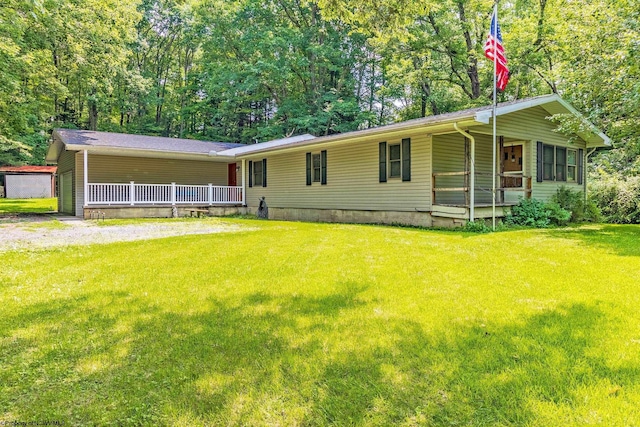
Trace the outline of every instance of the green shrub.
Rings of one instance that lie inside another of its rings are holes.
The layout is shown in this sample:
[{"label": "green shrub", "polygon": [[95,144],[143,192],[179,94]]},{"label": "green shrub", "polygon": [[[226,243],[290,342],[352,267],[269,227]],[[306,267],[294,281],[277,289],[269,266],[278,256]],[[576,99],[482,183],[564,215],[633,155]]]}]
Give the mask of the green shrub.
[{"label": "green shrub", "polygon": [[534,198],[530,199],[520,199],[519,203],[511,208],[511,213],[505,217],[504,223],[509,226],[524,226],[529,227],[544,228],[550,225],[557,225],[562,226],[567,224],[571,218],[571,213],[555,202],[544,203]]},{"label": "green shrub", "polygon": [[550,223],[549,212],[546,208],[543,202],[533,198],[529,199],[521,199],[518,204],[511,208],[511,213],[505,217],[504,224],[511,225],[515,225],[542,228],[547,227]]},{"label": "green shrub", "polygon": [[573,222],[581,222],[584,217],[584,197],[582,192],[578,191],[574,191],[567,187],[561,186],[552,197],[552,202],[556,204],[560,207],[570,212],[570,220]]},{"label": "green shrub", "polygon": [[640,176],[622,177],[610,175],[606,175],[597,180],[593,180],[590,187],[591,191],[591,196],[597,206],[600,210],[605,220],[609,222],[625,224],[640,223]]},{"label": "green shrub", "polygon": [[468,221],[462,229],[467,232],[484,233],[488,233],[492,231],[492,229],[488,226],[484,220],[480,219],[477,220],[473,222]]},{"label": "green shrub", "polygon": [[567,224],[572,218],[572,212],[561,207],[558,203],[554,202],[550,202],[543,205],[547,211],[550,222],[555,225],[563,226]]},{"label": "green shrub", "polygon": [[600,211],[594,201],[590,197],[585,204],[584,193],[580,191],[575,191],[562,185],[556,192],[552,198],[552,202],[557,204],[562,208],[570,212],[571,214],[570,222],[583,222],[587,221],[592,222],[599,222],[601,219]]}]

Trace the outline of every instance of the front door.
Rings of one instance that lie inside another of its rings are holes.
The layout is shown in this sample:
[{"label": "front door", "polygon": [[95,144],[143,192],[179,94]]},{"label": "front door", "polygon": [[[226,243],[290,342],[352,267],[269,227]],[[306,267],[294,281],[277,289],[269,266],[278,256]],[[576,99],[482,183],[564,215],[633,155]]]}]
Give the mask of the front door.
[{"label": "front door", "polygon": [[236,163],[232,163],[228,165],[228,186],[237,186],[237,184]]},{"label": "front door", "polygon": [[[502,160],[503,168],[503,172],[505,175],[502,180],[502,188],[521,188],[523,183],[522,177],[523,171],[523,145],[512,145],[503,147]],[[507,175],[517,175],[513,177]]]}]

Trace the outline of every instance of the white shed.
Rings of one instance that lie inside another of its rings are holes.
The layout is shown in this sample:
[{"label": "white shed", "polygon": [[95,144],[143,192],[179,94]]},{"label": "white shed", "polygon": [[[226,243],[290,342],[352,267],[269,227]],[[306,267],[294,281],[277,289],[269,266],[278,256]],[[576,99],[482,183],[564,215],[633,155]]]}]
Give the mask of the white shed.
[{"label": "white shed", "polygon": [[12,199],[43,198],[55,197],[55,174],[58,167],[52,166],[6,166],[0,168],[0,194],[4,193],[4,197]]}]

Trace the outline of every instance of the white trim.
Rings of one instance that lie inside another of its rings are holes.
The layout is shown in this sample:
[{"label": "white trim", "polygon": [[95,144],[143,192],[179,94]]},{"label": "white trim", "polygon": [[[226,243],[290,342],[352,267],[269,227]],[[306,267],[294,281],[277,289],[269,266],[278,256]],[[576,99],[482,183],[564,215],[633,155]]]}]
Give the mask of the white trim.
[{"label": "white trim", "polygon": [[84,200],[83,207],[87,207],[87,196],[86,198],[88,187],[88,153],[85,149],[83,152],[83,178]]},{"label": "white trim", "polygon": [[242,159],[241,162],[242,177],[241,181],[242,191],[242,205],[246,207],[246,189],[247,191],[246,182],[246,168],[245,170],[246,164],[246,159]]}]

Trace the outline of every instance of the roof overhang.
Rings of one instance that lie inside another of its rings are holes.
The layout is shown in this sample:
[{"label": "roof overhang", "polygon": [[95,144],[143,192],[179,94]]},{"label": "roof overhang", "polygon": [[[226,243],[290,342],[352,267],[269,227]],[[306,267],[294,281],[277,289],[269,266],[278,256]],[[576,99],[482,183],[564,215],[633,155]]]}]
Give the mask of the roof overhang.
[{"label": "roof overhang", "polygon": [[[496,115],[500,116],[526,109],[536,107],[541,107],[551,116],[558,114],[571,114],[581,121],[589,131],[587,132],[579,132],[577,135],[586,142],[587,147],[602,147],[611,145],[610,138],[588,120],[572,106],[558,95],[554,94],[530,99],[514,104],[503,105],[496,108]],[[488,109],[479,112],[475,114],[475,119],[480,122],[487,124],[491,123],[493,113],[492,109]]]}]

